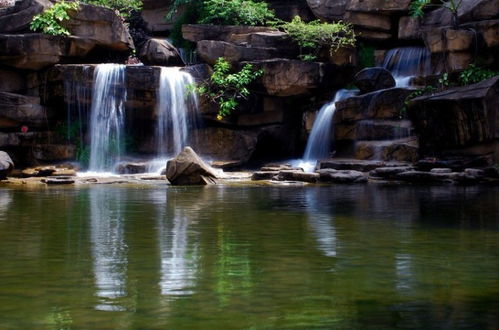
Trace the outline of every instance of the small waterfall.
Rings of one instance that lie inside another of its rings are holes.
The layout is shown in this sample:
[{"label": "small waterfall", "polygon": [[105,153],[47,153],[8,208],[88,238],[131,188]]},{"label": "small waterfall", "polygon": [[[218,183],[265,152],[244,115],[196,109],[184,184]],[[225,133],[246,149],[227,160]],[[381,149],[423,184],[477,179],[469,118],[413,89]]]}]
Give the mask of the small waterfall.
[{"label": "small waterfall", "polygon": [[194,84],[194,79],[189,73],[182,71],[176,67],[162,67],[161,69],[159,86],[157,92],[157,119],[155,133],[157,159],[153,160],[149,167],[149,172],[157,172],[164,168],[169,157],[180,153],[192,137],[190,134],[191,129],[197,126],[198,116],[198,100],[195,92],[190,92],[188,86]]},{"label": "small waterfall", "polygon": [[124,132],[124,118],[125,114],[124,110],[127,93],[126,89],[125,72],[126,66],[114,64],[101,64],[96,67],[94,74],[93,91],[90,124],[89,130],[91,139],[89,169],[92,172],[104,172],[112,170],[113,166],[118,162],[124,150],[123,142]]},{"label": "small waterfall", "polygon": [[337,91],[333,101],[323,106],[319,112],[312,128],[304,155],[303,160],[307,162],[316,161],[320,159],[326,158],[329,156],[331,147],[331,138],[333,133],[333,120],[336,109],[336,102],[356,95],[359,91],[355,90],[350,90],[342,89]]},{"label": "small waterfall", "polygon": [[402,47],[400,48],[395,48],[388,51],[385,56],[383,67],[391,72],[395,79],[397,87],[408,87],[410,84],[411,77],[431,74],[432,70],[431,61],[431,53],[424,47]]}]

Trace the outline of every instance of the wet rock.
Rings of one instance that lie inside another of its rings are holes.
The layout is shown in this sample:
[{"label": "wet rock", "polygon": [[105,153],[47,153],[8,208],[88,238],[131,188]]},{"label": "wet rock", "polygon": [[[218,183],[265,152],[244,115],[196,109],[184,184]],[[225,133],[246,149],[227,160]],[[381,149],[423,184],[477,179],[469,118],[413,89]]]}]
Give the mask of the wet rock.
[{"label": "wet rock", "polygon": [[62,161],[71,160],[75,159],[76,153],[76,147],[73,145],[40,144],[39,144],[32,146],[32,153],[34,158],[40,161]]},{"label": "wet rock", "polygon": [[394,178],[398,180],[405,181],[413,183],[439,183],[450,182],[456,178],[460,173],[437,173],[417,171],[413,171],[409,171],[400,173],[395,175]]},{"label": "wet rock", "polygon": [[419,148],[417,139],[415,138],[410,138],[379,141],[357,141],[355,144],[355,159],[368,159],[388,161],[409,162],[416,162],[419,158]]},{"label": "wet rock", "polygon": [[363,173],[358,171],[348,170],[340,170],[324,169],[316,171],[320,176],[320,182],[346,183],[364,183],[368,181],[367,176]]},{"label": "wet rock", "polygon": [[429,172],[434,173],[445,174],[452,173],[452,169],[448,168],[434,168]]},{"label": "wet rock", "polygon": [[422,159],[417,162],[417,166],[418,170],[425,171],[430,171],[436,168],[449,168],[453,170],[451,171],[458,172],[463,171],[467,168],[474,167],[486,167],[490,166],[488,157],[451,157],[446,159],[426,158]]},{"label": "wet rock", "polygon": [[363,172],[368,172],[380,167],[404,167],[405,163],[395,162],[374,161],[368,160],[358,160],[352,159],[346,160],[332,159],[330,160],[324,160],[319,162],[317,166],[319,170],[323,169],[346,170],[351,170]]},{"label": "wet rock", "polygon": [[280,173],[278,172],[280,171],[257,171],[252,174],[251,180],[255,181],[264,180],[271,180]]},{"label": "wet rock", "polygon": [[196,154],[192,148],[186,147],[183,151],[174,158],[168,161],[167,165],[166,176],[169,182],[173,185],[204,185],[216,183],[216,179],[218,178],[217,173],[210,167]]},{"label": "wet rock", "polygon": [[414,169],[413,168],[409,166],[396,166],[392,167],[380,167],[375,169],[370,172],[370,176],[383,178],[387,178],[387,179],[395,177],[397,174],[410,171]]},{"label": "wet rock", "polygon": [[14,168],[14,163],[10,157],[9,154],[3,151],[0,151],[0,179],[2,180],[6,178],[12,171]]},{"label": "wet rock", "polygon": [[41,182],[45,183],[48,185],[66,185],[73,184],[75,183],[75,179],[72,177],[58,177],[56,178],[46,178],[41,180]]},{"label": "wet rock", "polygon": [[395,81],[391,73],[387,70],[383,68],[379,67],[365,68],[355,75],[354,79],[355,79],[354,83],[359,89],[362,95],[363,94],[380,90],[395,87]]},{"label": "wet rock", "polygon": [[139,54],[139,57],[142,62],[147,65],[174,66],[180,66],[184,65],[184,64],[177,49],[165,39],[152,38],[147,41],[142,47]]},{"label": "wet rock", "polygon": [[146,173],[148,168],[146,163],[126,162],[128,163],[122,163],[118,164],[116,168],[116,172],[119,174],[137,174]]},{"label": "wet rock", "polygon": [[292,170],[282,170],[278,172],[277,179],[280,181],[299,181],[304,182],[315,183],[319,181],[320,175],[317,173],[307,173],[302,171]]}]

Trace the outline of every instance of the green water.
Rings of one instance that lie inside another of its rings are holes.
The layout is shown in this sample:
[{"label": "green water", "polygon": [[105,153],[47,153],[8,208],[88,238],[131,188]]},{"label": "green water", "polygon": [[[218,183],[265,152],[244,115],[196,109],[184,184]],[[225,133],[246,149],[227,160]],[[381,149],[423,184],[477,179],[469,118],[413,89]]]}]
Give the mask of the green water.
[{"label": "green water", "polygon": [[83,188],[21,189],[0,188],[0,329],[115,329],[354,328],[499,328],[499,189],[487,187],[447,187],[347,186],[317,187],[235,187],[175,188],[160,185],[147,187],[97,186]]}]

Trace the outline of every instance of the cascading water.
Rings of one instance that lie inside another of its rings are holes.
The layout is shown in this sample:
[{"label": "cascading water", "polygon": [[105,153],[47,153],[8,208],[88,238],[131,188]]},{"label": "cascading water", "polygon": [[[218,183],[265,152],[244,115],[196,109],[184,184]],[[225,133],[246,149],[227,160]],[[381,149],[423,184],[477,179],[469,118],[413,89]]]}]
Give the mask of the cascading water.
[{"label": "cascading water", "polygon": [[197,125],[198,117],[198,102],[196,94],[188,90],[188,86],[194,84],[194,79],[190,74],[175,67],[170,68],[164,67],[161,69],[159,87],[157,91],[157,120],[155,136],[156,140],[156,147],[158,159],[151,164],[151,171],[156,172],[166,165],[165,160],[170,156],[180,153],[192,137],[190,134],[191,129]]},{"label": "cascading water", "polygon": [[391,49],[387,52],[384,60],[383,67],[391,72],[396,82],[396,87],[408,87],[412,78],[415,76],[426,75],[431,74],[432,70],[431,59],[431,53],[424,47],[403,47]]},{"label": "cascading water", "polygon": [[336,102],[340,101],[349,97],[355,96],[358,92],[357,90],[350,90],[342,89],[337,91],[333,100],[333,101],[323,106],[318,114],[309,137],[303,160],[306,162],[314,162],[320,159],[326,158],[330,155],[332,129],[334,114],[336,110]]},{"label": "cascading water", "polygon": [[123,143],[124,129],[125,103],[127,94],[126,89],[125,71],[126,65],[108,64],[101,64],[96,67],[94,75],[90,125],[89,129],[91,139],[89,169],[92,172],[104,172],[111,171],[113,167],[119,160],[124,150]]}]

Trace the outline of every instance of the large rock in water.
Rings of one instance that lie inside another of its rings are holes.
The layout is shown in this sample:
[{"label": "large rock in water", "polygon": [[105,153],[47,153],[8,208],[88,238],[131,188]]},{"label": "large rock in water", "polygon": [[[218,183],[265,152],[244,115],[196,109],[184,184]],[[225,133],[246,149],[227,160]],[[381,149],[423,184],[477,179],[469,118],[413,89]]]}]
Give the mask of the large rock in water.
[{"label": "large rock in water", "polygon": [[387,70],[381,67],[373,67],[371,68],[367,68],[362,70],[354,76],[355,81],[354,83],[359,89],[362,94],[372,92],[389,88],[395,87],[396,83],[391,73]]},{"label": "large rock in water", "polygon": [[186,147],[181,153],[167,163],[166,176],[169,182],[173,185],[204,185],[216,183],[217,175],[214,170],[207,165],[194,151],[191,147]]},{"label": "large rock in water", "polygon": [[4,151],[0,151],[0,179],[5,179],[10,173],[13,169],[14,168],[14,164],[12,160],[9,155],[5,152]]}]

